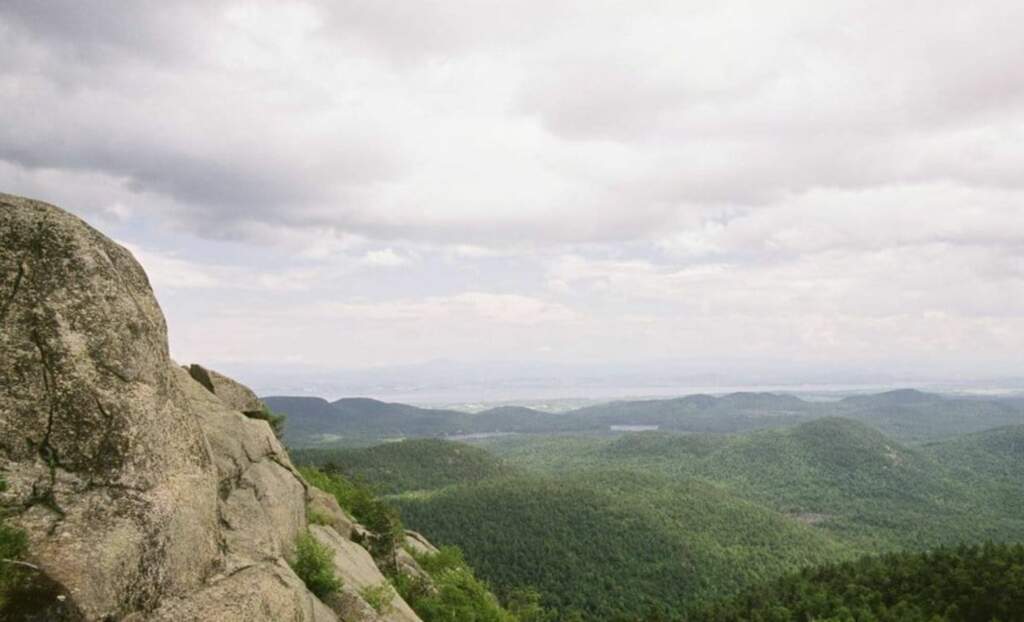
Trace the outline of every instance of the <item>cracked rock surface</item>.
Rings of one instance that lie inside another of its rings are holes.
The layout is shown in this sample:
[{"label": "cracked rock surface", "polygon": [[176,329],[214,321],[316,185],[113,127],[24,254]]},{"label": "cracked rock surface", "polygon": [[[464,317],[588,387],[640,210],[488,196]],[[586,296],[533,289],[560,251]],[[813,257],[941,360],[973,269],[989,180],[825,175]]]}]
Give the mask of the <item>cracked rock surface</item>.
[{"label": "cracked rock surface", "polygon": [[129,252],[72,215],[42,202],[0,194],[0,472],[9,487],[0,497],[0,506],[29,536],[32,561],[63,586],[87,620],[336,620],[335,615],[308,591],[283,560],[306,521],[307,487],[265,421],[247,419],[240,411],[251,406],[251,391],[217,374],[214,379],[225,399],[211,392],[169,358],[165,321],[143,270]]}]

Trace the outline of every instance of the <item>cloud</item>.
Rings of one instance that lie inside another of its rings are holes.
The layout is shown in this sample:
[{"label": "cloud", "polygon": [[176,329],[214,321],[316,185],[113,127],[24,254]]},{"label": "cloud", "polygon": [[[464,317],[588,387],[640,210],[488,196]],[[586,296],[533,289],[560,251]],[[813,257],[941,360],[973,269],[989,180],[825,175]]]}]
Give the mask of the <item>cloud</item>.
[{"label": "cloud", "polygon": [[248,238],[258,228],[331,230],[338,234],[497,247],[525,237],[540,243],[649,239],[667,228],[679,229],[731,210],[775,205],[826,187],[853,189],[946,182],[1019,190],[1023,87],[1008,79],[1024,49],[1009,27],[1021,18],[1019,4],[1002,1],[969,7],[848,3],[821,5],[791,2],[779,5],[656,3],[644,11],[625,4],[594,9],[589,3],[500,5],[482,1],[454,11],[432,2],[411,7],[379,2],[232,5],[228,3],[144,3],[85,10],[79,4],[10,2],[0,10],[6,53],[0,64],[0,104],[7,120],[0,132],[0,159],[27,172],[55,171],[101,177],[127,194],[120,204],[145,210],[205,237]]},{"label": "cloud", "polygon": [[369,251],[362,257],[362,263],[369,266],[388,268],[401,266],[409,262],[409,258],[400,255],[390,248],[385,249]]},{"label": "cloud", "polygon": [[207,290],[230,291],[237,290],[276,294],[292,293],[311,289],[323,283],[326,278],[324,271],[318,268],[288,268],[276,270],[264,270],[249,268],[238,265],[220,265],[207,262],[184,259],[171,254],[145,249],[130,243],[122,242],[141,264],[158,292],[170,290]]},{"label": "cloud", "polygon": [[499,324],[532,325],[551,322],[567,322],[576,319],[577,315],[565,306],[531,297],[513,294],[498,294],[482,292],[467,292],[447,297],[431,297],[421,300],[403,300],[368,303],[363,302],[325,303],[315,307],[314,314],[343,321],[356,319],[380,322],[418,322],[465,320],[492,322]]},{"label": "cloud", "polygon": [[11,1],[0,4],[0,111],[0,188],[64,205],[130,245],[146,266],[168,314],[177,349],[201,358],[332,361],[341,356],[379,365],[454,353],[471,358],[509,354],[587,360],[722,356],[913,362],[1008,370],[1022,333],[1024,221],[1024,82],[1015,79],[1024,44],[1016,31],[1024,16],[1020,2],[874,2],[546,2],[398,3],[389,1],[52,3]]}]

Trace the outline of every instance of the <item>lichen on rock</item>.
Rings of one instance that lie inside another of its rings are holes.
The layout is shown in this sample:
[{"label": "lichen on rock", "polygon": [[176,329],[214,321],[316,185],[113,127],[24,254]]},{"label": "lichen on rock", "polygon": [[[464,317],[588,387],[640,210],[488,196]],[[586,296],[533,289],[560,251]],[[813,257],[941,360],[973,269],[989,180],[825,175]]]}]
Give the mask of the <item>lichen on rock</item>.
[{"label": "lichen on rock", "polygon": [[[367,552],[348,538],[358,528],[332,497],[306,484],[266,420],[252,416],[266,410],[249,388],[203,366],[180,367],[169,356],[165,321],[144,271],[129,252],[76,217],[39,201],[0,194],[0,475],[8,484],[0,496],[0,512],[28,535],[30,563],[38,567],[37,582],[20,596],[26,611],[63,612],[67,620],[181,620],[335,622],[339,612],[370,616],[356,589],[385,580]],[[318,540],[331,546],[337,572],[350,583],[323,603],[311,593],[288,565],[297,536],[308,528],[307,506],[329,523],[310,527]],[[382,619],[419,622],[416,615],[396,594],[393,612]]]},{"label": "lichen on rock", "polygon": [[[126,250],[79,219],[49,204],[0,194],[0,471],[9,485],[1,500],[12,522],[28,533],[32,561],[67,590],[87,620],[139,616],[230,586],[238,586],[252,576],[252,591],[267,595],[266,576],[284,576],[293,586],[298,580],[283,561],[294,535],[305,523],[306,486],[265,422],[251,420],[239,413],[237,399],[249,392],[222,381],[231,404],[202,388],[169,358],[165,321],[143,269]],[[308,620],[307,591],[279,599],[295,603],[287,618]]]}]

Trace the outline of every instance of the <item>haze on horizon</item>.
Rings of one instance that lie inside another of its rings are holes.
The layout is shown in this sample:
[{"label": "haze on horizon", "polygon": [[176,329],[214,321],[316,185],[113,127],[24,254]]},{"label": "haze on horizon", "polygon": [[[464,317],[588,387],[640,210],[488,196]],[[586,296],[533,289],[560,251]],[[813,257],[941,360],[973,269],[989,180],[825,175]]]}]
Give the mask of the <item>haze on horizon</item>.
[{"label": "haze on horizon", "polygon": [[148,271],[168,319],[173,356],[222,368],[290,371],[408,366],[436,360],[625,368],[678,361],[685,370],[768,372],[960,378],[1019,377],[1024,338],[1024,49],[1021,2],[634,2],[398,3],[384,2],[7,2],[0,4],[0,190],[46,200],[77,213],[133,250]]}]

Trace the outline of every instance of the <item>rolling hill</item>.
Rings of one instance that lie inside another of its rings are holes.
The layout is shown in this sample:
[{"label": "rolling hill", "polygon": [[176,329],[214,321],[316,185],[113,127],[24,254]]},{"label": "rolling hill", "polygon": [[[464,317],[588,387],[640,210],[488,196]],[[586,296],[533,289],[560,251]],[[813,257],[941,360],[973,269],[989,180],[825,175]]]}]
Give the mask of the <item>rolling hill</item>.
[{"label": "rolling hill", "polygon": [[475,447],[441,440],[412,440],[363,449],[321,449],[296,452],[297,461],[335,462],[341,471],[359,475],[391,493],[407,524],[439,543],[459,545],[478,572],[504,596],[522,587],[538,588],[544,604],[564,615],[577,609],[585,619],[680,615],[691,603],[732,595],[804,567],[856,558],[858,554],[927,549],[961,542],[1024,541],[1024,513],[1020,499],[1024,426],[1003,428],[923,445],[905,445],[860,421],[826,416],[788,427],[733,434],[646,432],[632,434],[516,435],[473,440]]},{"label": "rolling hill", "polygon": [[643,426],[668,431],[722,434],[791,426],[824,417],[839,416],[863,422],[903,442],[926,442],[1008,425],[1024,424],[1024,403],[1018,400],[948,397],[911,390],[899,390],[874,395],[850,397],[830,402],[806,401],[790,395],[766,393],[737,393],[721,396],[697,395],[668,399],[619,401],[552,414],[523,407],[505,406],[476,413],[426,408],[362,398],[345,398],[331,403],[318,398],[269,396],[263,399],[272,409],[289,416],[284,439],[294,447],[340,444],[363,445],[385,439],[412,437],[451,437],[498,433],[543,434],[612,432],[618,426]]},{"label": "rolling hill", "polygon": [[937,550],[925,553],[902,553],[865,557],[856,561],[808,569],[748,590],[733,598],[696,608],[684,618],[690,622],[726,622],[812,620],[877,620],[881,622],[922,622],[945,621],[986,622],[997,620],[1019,620],[1024,599],[1024,546],[988,545]]},{"label": "rolling hill", "polygon": [[849,419],[835,417],[818,419],[787,428],[728,435],[644,433],[613,437],[601,436],[487,439],[476,443],[502,457],[509,465],[547,475],[581,473],[603,468],[629,469],[679,479],[696,478],[825,530],[840,540],[865,549],[901,546],[925,547],[964,541],[1024,539],[1024,514],[1009,511],[1020,496],[1012,478],[1019,470],[1015,442],[1006,437],[1024,426],[997,430],[921,447],[903,444],[862,423]]},{"label": "rolling hill", "polygon": [[616,615],[639,616],[653,609],[677,616],[690,601],[728,593],[806,564],[842,557],[846,550],[809,528],[699,482],[676,483],[635,473],[607,472],[569,479],[519,477],[491,480],[452,488],[430,495],[399,496],[395,499],[407,524],[442,543],[459,545],[476,571],[502,594],[527,586],[538,589],[546,606],[564,612],[580,610],[586,619],[614,619]]},{"label": "rolling hill", "polygon": [[318,466],[330,465],[330,470],[339,472],[349,478],[370,483],[378,493],[393,494],[407,491],[440,489],[452,485],[501,476],[510,472],[494,455],[478,447],[439,439],[411,439],[364,448],[338,449],[305,449],[292,452],[296,463]]}]

